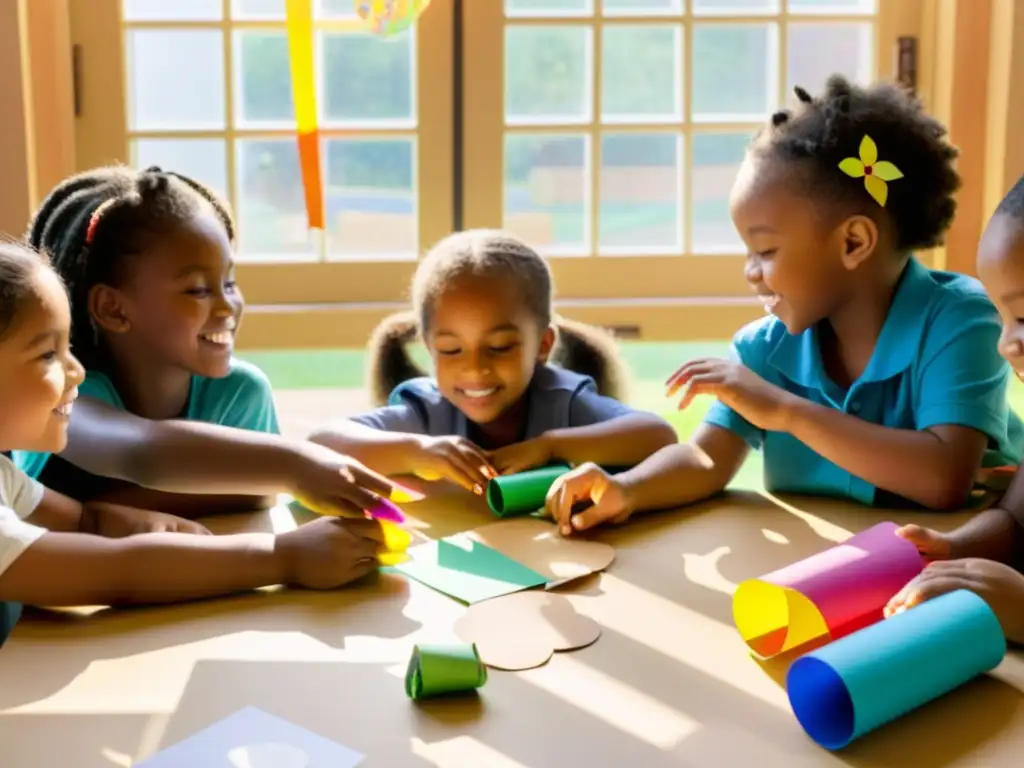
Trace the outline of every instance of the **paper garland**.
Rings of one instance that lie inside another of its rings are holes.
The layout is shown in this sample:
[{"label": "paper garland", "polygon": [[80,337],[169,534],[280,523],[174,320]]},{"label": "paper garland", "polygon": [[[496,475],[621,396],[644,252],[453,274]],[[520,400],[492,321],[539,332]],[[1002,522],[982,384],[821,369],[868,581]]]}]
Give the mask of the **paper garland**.
[{"label": "paper garland", "polygon": [[472,691],[483,686],[487,679],[487,671],[480,659],[475,646],[471,644],[452,644],[448,645],[418,645],[414,646],[405,677],[405,690],[410,699],[416,700],[451,693]]},{"label": "paper garland", "polygon": [[355,0],[356,14],[365,21],[371,31],[382,36],[391,36],[399,34],[409,29],[430,4],[430,0]]}]

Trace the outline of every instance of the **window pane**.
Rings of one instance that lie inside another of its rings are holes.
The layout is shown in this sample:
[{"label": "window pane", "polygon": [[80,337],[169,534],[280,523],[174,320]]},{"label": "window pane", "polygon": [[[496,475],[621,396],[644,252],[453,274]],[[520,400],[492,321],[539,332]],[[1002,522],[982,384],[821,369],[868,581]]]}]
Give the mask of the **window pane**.
[{"label": "window pane", "polygon": [[637,122],[654,119],[682,120],[681,62],[682,58],[682,25],[633,25],[617,24],[603,27],[602,56],[602,119]]},{"label": "window pane", "polygon": [[245,31],[235,35],[236,120],[242,127],[256,123],[283,123],[294,124],[294,118],[287,36],[284,32]]},{"label": "window pane", "polygon": [[[284,18],[286,14],[285,7],[285,0],[232,0],[232,17],[238,19],[271,19]],[[164,3],[168,0],[159,0]]]},{"label": "window pane", "polygon": [[505,41],[505,120],[510,123],[548,123],[589,121],[592,113],[592,30],[588,25],[532,26],[507,26]]},{"label": "window pane", "polygon": [[845,24],[809,23],[791,23],[787,30],[787,86],[790,91],[795,84],[801,86],[814,95],[822,90],[829,75],[836,73],[842,74],[853,81],[865,85],[874,79],[873,26],[870,22]]},{"label": "window pane", "polygon": [[294,139],[238,140],[237,172],[238,212],[240,235],[240,256],[247,260],[279,261],[284,260],[315,260],[308,224],[297,146]]},{"label": "window pane", "polygon": [[327,140],[325,153],[326,175],[325,204],[329,235],[328,250],[333,258],[398,257],[414,259],[418,251],[418,226],[415,161],[415,144],[413,139],[367,139],[363,140]]},{"label": "window pane", "polygon": [[504,227],[546,253],[580,253],[589,250],[589,136],[571,136],[507,135],[505,145]]},{"label": "window pane", "polygon": [[123,0],[123,17],[125,21],[205,21],[222,19],[222,0]]},{"label": "window pane", "polygon": [[222,139],[138,139],[133,142],[132,164],[140,169],[156,165],[167,171],[171,171],[188,176],[205,184],[226,199],[228,195],[226,150],[226,142]]},{"label": "window pane", "polygon": [[718,15],[722,16],[741,15],[749,15],[773,13],[779,11],[779,0],[693,0],[693,13],[697,15]]},{"label": "window pane", "polygon": [[223,36],[219,30],[136,30],[128,31],[126,39],[130,101],[129,127],[135,130],[158,129],[221,129],[225,126]]},{"label": "window pane", "polygon": [[591,15],[593,11],[593,0],[505,0],[505,10],[507,15],[530,16],[568,16]]},{"label": "window pane", "polygon": [[739,133],[724,133],[718,134],[696,133],[692,139],[692,156],[690,186],[692,201],[692,217],[691,226],[693,251],[697,253],[742,253],[745,248],[736,232],[729,213],[729,196],[750,139],[750,135]]},{"label": "window pane", "polygon": [[357,16],[355,4],[354,0],[319,0],[319,16],[327,18],[351,18]]},{"label": "window pane", "polygon": [[602,11],[604,15],[615,15],[620,16],[639,15],[637,16],[659,14],[663,15],[681,13],[683,9],[683,0],[602,0]]},{"label": "window pane", "polygon": [[375,122],[399,120],[407,122],[415,119],[414,35],[405,35],[396,39],[383,38],[369,33],[323,34],[321,47],[323,59],[323,113],[327,122]]},{"label": "window pane", "polygon": [[624,251],[632,253],[657,252],[677,253],[682,251],[681,222],[681,135],[676,133],[626,133],[603,135],[601,147],[600,202],[599,215],[599,244],[602,251]]},{"label": "window pane", "polygon": [[788,8],[791,13],[814,13],[818,14],[831,13],[841,14],[846,13],[875,13],[877,9],[877,0],[789,0]]},{"label": "window pane", "polygon": [[773,24],[699,24],[694,25],[691,58],[693,74],[693,119],[700,121],[761,121],[777,102],[777,26]]}]

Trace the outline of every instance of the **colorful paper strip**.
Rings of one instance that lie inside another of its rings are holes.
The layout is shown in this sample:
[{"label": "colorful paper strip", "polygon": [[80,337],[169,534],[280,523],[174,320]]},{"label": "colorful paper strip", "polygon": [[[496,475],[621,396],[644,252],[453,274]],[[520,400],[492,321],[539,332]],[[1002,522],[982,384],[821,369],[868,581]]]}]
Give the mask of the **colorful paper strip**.
[{"label": "colorful paper strip", "polygon": [[314,64],[312,0],[287,0],[287,31],[293,100],[297,127],[298,150],[306,203],[309,228],[323,230],[325,226],[323,190],[320,155],[320,138],[317,119],[316,89]]}]

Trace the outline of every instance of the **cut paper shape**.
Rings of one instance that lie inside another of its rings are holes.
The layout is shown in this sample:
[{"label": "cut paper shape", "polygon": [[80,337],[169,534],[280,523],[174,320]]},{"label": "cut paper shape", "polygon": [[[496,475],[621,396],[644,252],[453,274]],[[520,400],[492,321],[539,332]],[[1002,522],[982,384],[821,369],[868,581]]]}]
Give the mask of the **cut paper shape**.
[{"label": "cut paper shape", "polygon": [[425,495],[417,491],[404,486],[393,484],[390,494],[390,500],[397,504],[411,503],[425,499]]},{"label": "cut paper shape", "polygon": [[492,548],[543,575],[547,581],[545,587],[551,589],[575,580],[606,569],[615,559],[615,550],[610,545],[578,538],[570,538],[559,535],[554,524],[542,519],[529,517],[492,523],[468,532],[468,536]]},{"label": "cut paper shape", "polygon": [[960,589],[921,604],[796,659],[787,673],[787,689],[793,712],[809,736],[825,748],[837,751],[861,736],[997,667],[1005,657],[1006,643],[1000,623],[983,598],[972,592]]},{"label": "cut paper shape", "polygon": [[561,464],[498,477],[489,481],[486,493],[488,506],[495,515],[502,518],[535,512],[544,506],[546,495],[556,480],[570,469],[568,465]]},{"label": "cut paper shape", "polygon": [[472,605],[455,624],[455,632],[462,639],[475,645],[484,664],[494,668],[515,671],[538,667],[547,663],[555,652],[573,650],[591,645],[600,637],[601,629],[595,621],[576,612],[575,608],[565,596],[533,591],[504,596]]},{"label": "cut paper shape", "polygon": [[404,523],[406,519],[402,511],[392,501],[383,498],[379,498],[377,503],[372,507],[366,510],[367,515],[375,519],[400,524]]},{"label": "cut paper shape", "polygon": [[898,526],[887,521],[866,530],[839,545],[762,577],[741,583],[733,595],[733,618],[745,642],[759,658],[768,658],[815,641],[838,639],[880,620],[885,605],[894,594],[922,570],[922,560],[915,546],[894,533]]},{"label": "cut paper shape", "polygon": [[[137,764],[138,768],[224,768],[236,759],[259,759],[263,756],[297,756],[300,751],[307,759],[309,766],[330,766],[334,768],[354,768],[364,761],[364,755],[287,721],[253,707],[247,707],[153,756]],[[291,768],[291,763],[270,763],[275,768]],[[251,768],[263,768],[264,764],[251,762]]]},{"label": "cut paper shape", "polygon": [[286,0],[286,22],[293,103],[295,112],[298,150],[309,229],[325,230],[323,190],[320,156],[320,136],[318,126],[314,61],[314,41],[312,0]]},{"label": "cut paper shape", "polygon": [[396,35],[409,29],[430,4],[430,0],[355,0],[355,7],[358,16],[365,21],[370,29],[376,34],[384,36]]},{"label": "cut paper shape", "polygon": [[408,548],[413,538],[410,533],[394,524],[384,520],[379,520],[384,536],[384,543],[385,551],[378,555],[378,562],[385,566],[396,566],[409,560]]},{"label": "cut paper shape", "polygon": [[310,756],[303,750],[286,744],[266,743],[243,747],[238,747],[231,750],[227,756],[233,768],[310,768]]},{"label": "cut paper shape", "polygon": [[474,645],[449,644],[445,645],[415,645],[407,669],[405,681],[406,692],[410,699],[417,700],[452,693],[473,691],[483,686],[487,679],[487,672]]},{"label": "cut paper shape", "polygon": [[396,570],[458,600],[470,604],[545,584],[547,580],[544,576],[492,548],[474,540],[464,533],[419,545],[408,550],[409,560],[397,566]]}]

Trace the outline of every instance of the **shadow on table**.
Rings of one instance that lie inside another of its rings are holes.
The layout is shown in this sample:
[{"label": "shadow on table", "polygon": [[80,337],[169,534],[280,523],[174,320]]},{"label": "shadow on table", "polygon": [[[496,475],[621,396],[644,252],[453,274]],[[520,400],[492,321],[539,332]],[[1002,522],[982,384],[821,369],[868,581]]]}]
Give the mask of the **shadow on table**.
[{"label": "shadow on table", "polygon": [[[344,650],[347,636],[372,636],[390,639],[404,638],[422,626],[402,613],[408,599],[408,584],[401,576],[375,575],[337,591],[325,592],[270,590],[180,605],[125,609],[102,609],[92,614],[58,611],[28,611],[0,657],[4,664],[31,665],[33,675],[18,677],[18,685],[0,685],[0,711],[38,701],[62,689],[95,661],[128,657],[241,632],[293,633],[300,630],[327,646]],[[73,653],[63,650],[73,645]]]}]

